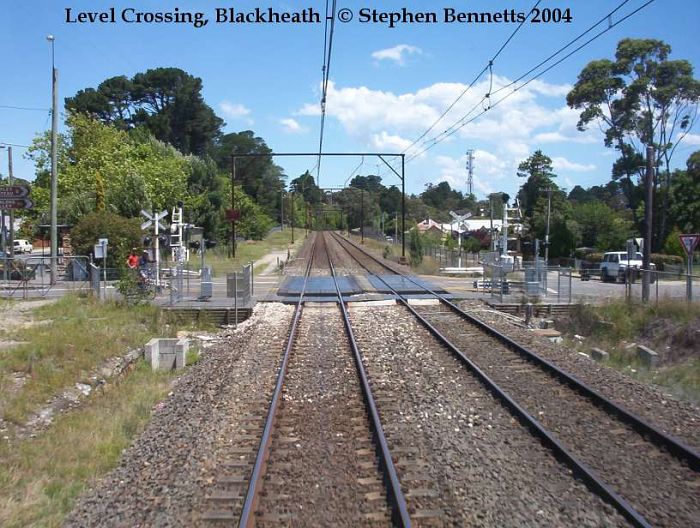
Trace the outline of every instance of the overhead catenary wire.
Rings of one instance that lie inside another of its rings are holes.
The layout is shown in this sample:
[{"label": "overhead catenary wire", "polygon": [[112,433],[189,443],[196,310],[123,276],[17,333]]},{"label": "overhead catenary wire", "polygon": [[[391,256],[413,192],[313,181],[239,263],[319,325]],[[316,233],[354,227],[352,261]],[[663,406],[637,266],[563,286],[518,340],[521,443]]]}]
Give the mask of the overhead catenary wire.
[{"label": "overhead catenary wire", "polygon": [[[484,114],[498,105],[535,80],[539,78],[570,57],[574,54],[654,2],[656,0],[648,0],[645,3],[615,22],[609,22],[607,27],[568,53],[552,64],[529,79],[495,102],[491,104],[475,116],[468,118],[471,113],[482,104],[486,97],[482,98],[469,112],[456,121],[444,131],[423,143],[426,147],[418,152],[413,154],[406,159],[407,163],[420,156],[464,127],[473,122]],[[630,0],[624,0],[621,4],[581,34],[524,74],[520,76],[515,80],[490,94],[494,95],[512,86],[532,73],[558,55],[603,22],[607,20]]]},{"label": "overhead catenary wire", "polygon": [[323,73],[321,103],[321,116],[319,140],[319,149],[318,160],[316,165],[317,175],[317,186],[320,186],[320,173],[325,124],[327,96],[331,62],[337,0],[332,0],[330,16],[329,15],[329,0],[326,0],[326,17],[324,33],[324,52],[322,72]]},{"label": "overhead catenary wire", "polygon": [[537,0],[528,13],[527,17],[522,20],[490,60],[459,95],[425,131],[401,152],[405,153],[411,148],[424,138],[454,107],[478,81],[487,70],[492,71],[493,63],[500,55],[515,36],[527,20],[532,12],[541,2],[541,0]]},{"label": "overhead catenary wire", "polygon": [[343,187],[345,187],[353,176],[354,173],[359,170],[363,166],[364,162],[364,156],[362,156],[360,163],[354,168],[353,168],[348,177],[345,181],[343,185]]},{"label": "overhead catenary wire", "polygon": [[[443,119],[481,78],[487,70],[490,74],[490,84],[493,85],[493,67],[494,61],[498,58],[528,19],[534,10],[541,2],[541,0],[537,0],[530,9],[527,16],[522,20],[500,47],[489,61],[459,95],[423,133],[402,150],[401,154],[404,154],[418,143],[433,130],[438,123]],[[391,164],[400,158],[395,157],[391,159]],[[382,168],[377,175],[381,175],[385,168]],[[472,108],[471,112],[476,108]]]},{"label": "overhead catenary wire", "polygon": [[7,105],[0,105],[0,109],[10,109],[14,110],[31,111],[39,111],[43,112],[50,111],[50,110],[46,108],[30,107],[17,106]]}]

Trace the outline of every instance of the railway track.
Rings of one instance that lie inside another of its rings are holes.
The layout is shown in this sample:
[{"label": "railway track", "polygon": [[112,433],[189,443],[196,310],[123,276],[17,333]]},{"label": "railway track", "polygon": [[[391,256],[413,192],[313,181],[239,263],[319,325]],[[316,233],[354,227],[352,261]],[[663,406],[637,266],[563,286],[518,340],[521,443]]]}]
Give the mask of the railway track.
[{"label": "railway track", "polygon": [[[412,306],[394,290],[398,300],[438,339],[443,343],[474,373],[532,430],[596,492],[636,526],[696,526],[700,524],[700,511],[696,499],[700,483],[697,452],[630,413],[555,367],[459,309],[445,298],[426,289],[440,303],[435,306]],[[397,272],[342,237],[334,236],[334,240],[371,274]]]},{"label": "railway track", "polygon": [[[307,304],[302,291],[293,320],[274,392],[262,428],[260,424],[262,414],[250,417],[255,433],[238,439],[257,443],[257,450],[237,444],[230,451],[239,458],[221,468],[217,490],[207,497],[210,507],[202,519],[209,524],[230,523],[237,518],[239,526],[324,525],[409,526],[410,522],[370,389],[355,347],[352,332],[343,320],[347,317],[343,304]],[[324,236],[315,241],[306,269],[304,288],[313,271],[333,270],[326,250]],[[247,483],[247,492],[241,495],[240,487]],[[343,326],[348,332],[343,338]]]}]

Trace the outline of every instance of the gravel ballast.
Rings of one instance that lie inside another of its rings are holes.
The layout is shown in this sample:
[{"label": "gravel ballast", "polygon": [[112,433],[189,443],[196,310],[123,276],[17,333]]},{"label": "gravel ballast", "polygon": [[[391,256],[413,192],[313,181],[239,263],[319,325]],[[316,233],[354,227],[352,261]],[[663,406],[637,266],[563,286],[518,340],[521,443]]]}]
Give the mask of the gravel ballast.
[{"label": "gravel ballast", "polygon": [[430,323],[546,428],[576,456],[595,471],[600,477],[649,521],[656,526],[688,527],[700,516],[696,498],[696,490],[700,483],[698,475],[683,463],[659,448],[627,425],[543,370],[529,362],[474,325],[464,320],[445,305],[415,307]]},{"label": "gravel ballast", "polygon": [[529,330],[517,326],[512,323],[512,317],[505,314],[501,315],[485,309],[482,303],[473,301],[462,301],[459,306],[477,318],[486,323],[552,362],[560,368],[573,375],[602,394],[670,434],[682,440],[695,449],[700,451],[700,409],[690,403],[681,401],[664,391],[662,387],[646,384],[631,378],[616,370],[581,355],[571,348],[553,343]]},{"label": "gravel ballast", "polygon": [[272,392],[276,369],[288,330],[293,308],[279,304],[266,304],[257,306],[253,316],[235,331],[228,329],[221,331],[198,363],[190,368],[176,383],[170,396],[158,405],[147,428],[124,453],[119,466],[83,494],[65,521],[67,527],[99,526],[104,527],[147,526],[174,527],[203,526],[202,515],[206,507],[205,498],[213,485],[218,469],[227,458],[231,438],[251,406],[256,406]]},{"label": "gravel ballast", "polygon": [[[368,370],[392,453],[404,450],[411,454],[398,462],[399,476],[411,510],[441,511],[442,518],[448,525],[505,527],[540,526],[625,526],[626,522],[609,506],[588,490],[509,414],[505,408],[477,381],[402,308],[381,306],[351,307],[351,318]],[[412,494],[417,488],[423,493]]]}]

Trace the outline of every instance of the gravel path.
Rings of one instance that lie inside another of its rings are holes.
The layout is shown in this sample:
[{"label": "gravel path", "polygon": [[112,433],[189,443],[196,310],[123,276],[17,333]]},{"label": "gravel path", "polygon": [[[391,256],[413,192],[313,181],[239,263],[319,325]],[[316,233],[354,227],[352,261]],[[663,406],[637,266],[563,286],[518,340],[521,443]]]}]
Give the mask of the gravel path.
[{"label": "gravel path", "polygon": [[376,396],[392,454],[405,453],[396,464],[412,516],[420,526],[422,517],[439,525],[503,527],[541,526],[626,526],[626,522],[578,481],[525,429],[441,346],[403,308],[379,306],[363,307],[351,307],[351,318]]},{"label": "gravel path", "polygon": [[274,384],[275,363],[279,361],[293,308],[278,304],[265,304],[256,306],[254,315],[235,332],[225,330],[218,334],[215,344],[203,356],[200,362],[189,369],[177,382],[170,396],[158,405],[146,430],[123,455],[118,467],[84,493],[65,521],[65,526],[134,527],[138,526],[183,527],[203,526],[202,515],[209,506],[204,497],[211,495],[221,468],[232,456],[230,449],[234,435],[241,430],[246,414],[266,400]]}]

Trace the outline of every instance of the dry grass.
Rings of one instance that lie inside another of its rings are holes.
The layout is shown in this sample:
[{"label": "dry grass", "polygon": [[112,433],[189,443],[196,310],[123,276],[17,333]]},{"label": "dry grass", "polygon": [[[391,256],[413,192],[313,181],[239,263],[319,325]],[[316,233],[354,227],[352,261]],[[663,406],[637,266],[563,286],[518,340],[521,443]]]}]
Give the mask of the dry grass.
[{"label": "dry grass", "polygon": [[[574,309],[570,321],[562,321],[564,331],[570,334],[576,333],[586,336],[584,352],[591,347],[598,347],[610,352],[609,365],[621,370],[638,379],[662,386],[679,397],[700,405],[700,349],[696,336],[700,334],[700,304],[668,300],[655,305],[629,304],[622,300],[594,307],[583,304]],[[645,344],[660,353],[662,363],[659,368],[648,370],[637,360],[635,347],[627,347],[633,343]]]},{"label": "dry grass", "polygon": [[97,479],[116,465],[122,452],[143,429],[150,418],[152,407],[168,393],[172,376],[168,373],[154,373],[142,361],[124,382],[90,398],[81,410],[59,416],[51,427],[37,438],[18,441],[10,445],[4,442],[0,445],[0,526],[9,528],[20,527],[59,527],[63,518],[71,509],[77,496],[93,479]]},{"label": "dry grass", "polygon": [[[6,331],[6,337],[24,344],[3,351],[0,357],[0,398],[3,403],[3,418],[9,422],[20,423],[26,420],[29,414],[40,405],[63,389],[85,379],[108,358],[124,355],[128,350],[141,346],[153,336],[173,336],[175,328],[165,324],[158,308],[146,305],[128,308],[115,303],[102,303],[91,298],[67,296],[57,302],[37,309],[32,313],[35,326]],[[21,374],[26,380],[19,390],[11,383],[10,378]]]}]

